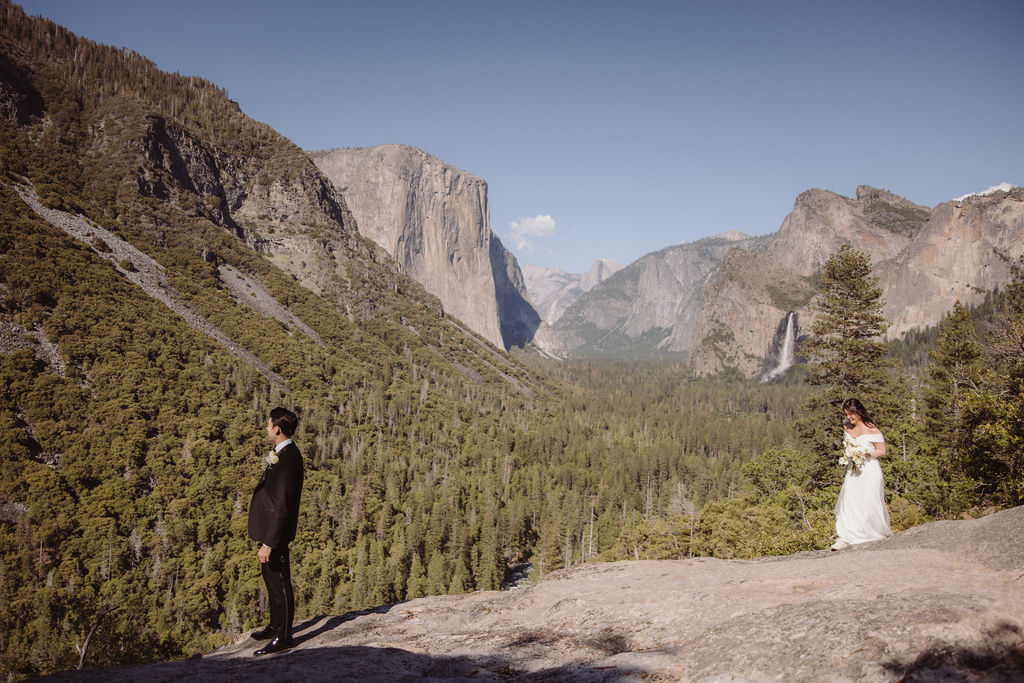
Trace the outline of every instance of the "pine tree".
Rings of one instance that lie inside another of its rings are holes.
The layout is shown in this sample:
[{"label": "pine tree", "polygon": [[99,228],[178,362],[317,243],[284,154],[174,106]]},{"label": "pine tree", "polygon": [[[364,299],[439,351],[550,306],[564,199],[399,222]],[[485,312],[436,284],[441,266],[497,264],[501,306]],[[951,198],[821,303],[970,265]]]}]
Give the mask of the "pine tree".
[{"label": "pine tree", "polygon": [[406,599],[413,599],[423,597],[427,594],[427,580],[423,564],[417,552],[413,557],[410,567],[407,585]]},{"label": "pine tree", "polygon": [[872,274],[870,261],[866,255],[845,245],[826,262],[820,275],[819,298],[815,306],[817,316],[812,326],[812,338],[802,346],[802,352],[809,360],[813,384],[823,387],[829,395],[841,398],[877,390],[886,384],[886,368],[891,364],[886,360],[887,346],[880,338],[889,327],[882,313],[882,292]]},{"label": "pine tree", "polygon": [[426,579],[426,594],[431,595],[443,594],[447,592],[448,585],[446,579],[448,574],[443,553],[439,550],[435,550],[430,556],[428,564]]},{"label": "pine tree", "polygon": [[820,274],[819,295],[815,308],[816,318],[811,329],[812,337],[801,346],[800,353],[806,359],[810,383],[818,388],[805,405],[804,416],[794,425],[815,460],[810,472],[814,484],[833,479],[829,465],[835,462],[834,456],[842,437],[839,406],[846,397],[858,397],[874,416],[892,416],[898,408],[892,404],[891,380],[887,372],[892,363],[887,356],[887,345],[881,338],[889,326],[881,312],[883,306],[882,291],[872,273],[869,257],[844,244],[824,265]]},{"label": "pine tree", "polygon": [[1024,259],[1011,267],[1013,279],[1006,289],[992,325],[984,342],[984,368],[977,388],[968,392],[964,402],[964,422],[969,433],[966,440],[970,446],[965,465],[968,474],[979,483],[979,504],[1017,505],[1024,501]]},{"label": "pine tree", "polygon": [[947,444],[954,458],[962,451],[964,444],[963,403],[967,394],[977,383],[982,353],[973,321],[967,309],[958,301],[941,323],[935,349],[931,352],[925,396],[925,419],[930,435],[938,441]]},{"label": "pine tree", "polygon": [[970,430],[965,421],[965,403],[971,391],[976,388],[981,370],[982,350],[970,312],[958,301],[940,324],[935,349],[931,352],[924,394],[924,419],[929,445],[926,456],[928,467],[919,472],[923,480],[918,482],[916,488],[932,499],[929,512],[946,516],[957,513],[970,505],[969,491],[973,486],[965,470],[965,456],[970,452]]}]

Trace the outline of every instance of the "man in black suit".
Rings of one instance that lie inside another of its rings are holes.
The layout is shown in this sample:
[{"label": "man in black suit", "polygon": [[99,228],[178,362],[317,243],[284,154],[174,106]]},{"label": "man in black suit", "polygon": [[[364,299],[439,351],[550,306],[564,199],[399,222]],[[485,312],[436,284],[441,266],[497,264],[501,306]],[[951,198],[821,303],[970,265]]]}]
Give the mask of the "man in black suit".
[{"label": "man in black suit", "polygon": [[250,537],[260,545],[257,555],[262,567],[262,576],[266,586],[270,613],[270,625],[253,633],[252,637],[257,640],[270,639],[269,643],[253,653],[258,656],[292,648],[291,628],[294,615],[294,596],[290,574],[289,542],[295,539],[303,477],[303,466],[300,452],[291,439],[297,427],[298,419],[294,413],[279,406],[271,411],[267,421],[266,431],[275,448],[267,458],[269,464],[254,491],[249,511],[248,528]]}]

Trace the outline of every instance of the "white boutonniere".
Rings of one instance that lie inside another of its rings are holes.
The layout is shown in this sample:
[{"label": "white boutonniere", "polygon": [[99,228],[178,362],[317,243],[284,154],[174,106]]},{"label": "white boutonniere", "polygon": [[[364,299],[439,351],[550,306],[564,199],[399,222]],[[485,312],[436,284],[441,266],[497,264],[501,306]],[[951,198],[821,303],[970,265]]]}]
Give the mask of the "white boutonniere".
[{"label": "white boutonniere", "polygon": [[278,463],[279,457],[275,450],[271,450],[268,456],[265,458],[269,465],[272,466]]}]

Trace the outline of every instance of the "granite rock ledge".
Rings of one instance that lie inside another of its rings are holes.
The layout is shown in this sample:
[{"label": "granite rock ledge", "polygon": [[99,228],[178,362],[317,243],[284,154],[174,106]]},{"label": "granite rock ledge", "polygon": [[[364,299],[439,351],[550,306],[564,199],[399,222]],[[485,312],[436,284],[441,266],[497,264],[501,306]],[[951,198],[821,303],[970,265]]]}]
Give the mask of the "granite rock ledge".
[{"label": "granite rock ledge", "polygon": [[943,680],[1008,681],[1024,679],[1024,512],[1022,506],[975,520],[930,523],[898,534],[890,539],[837,552],[817,551],[746,561],[701,558],[583,565],[551,574],[533,586],[505,591],[429,597],[350,614],[305,619],[298,628],[296,649],[264,660],[251,657],[256,644],[245,635],[206,656],[188,661],[64,673],[48,680],[99,681],[349,680],[376,681],[464,680],[679,681],[852,681]]}]

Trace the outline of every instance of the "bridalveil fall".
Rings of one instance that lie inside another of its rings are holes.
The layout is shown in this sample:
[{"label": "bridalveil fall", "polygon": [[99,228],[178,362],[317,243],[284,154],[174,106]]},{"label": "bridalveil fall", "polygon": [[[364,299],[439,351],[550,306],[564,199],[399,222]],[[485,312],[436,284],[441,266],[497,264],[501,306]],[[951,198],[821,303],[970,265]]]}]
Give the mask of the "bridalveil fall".
[{"label": "bridalveil fall", "polygon": [[797,332],[797,314],[793,311],[789,311],[784,320],[780,325],[772,345],[772,352],[766,360],[766,370],[762,377],[762,381],[769,381],[781,376],[795,364],[795,351]]}]

